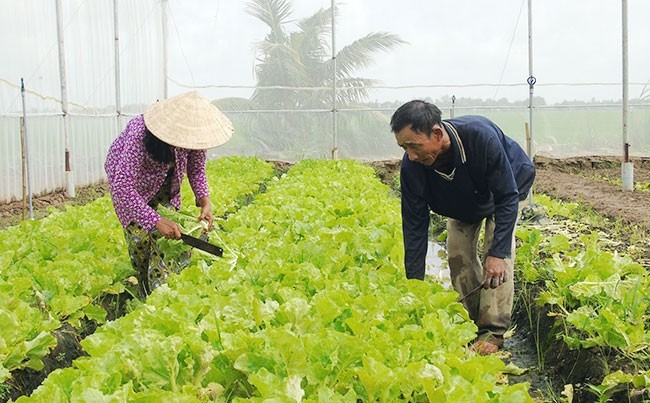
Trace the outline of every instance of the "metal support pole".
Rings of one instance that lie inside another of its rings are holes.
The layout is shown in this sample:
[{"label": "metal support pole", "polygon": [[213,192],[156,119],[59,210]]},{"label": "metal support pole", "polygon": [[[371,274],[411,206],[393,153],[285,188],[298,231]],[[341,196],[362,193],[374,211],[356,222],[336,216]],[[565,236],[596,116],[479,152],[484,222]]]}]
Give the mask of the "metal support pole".
[{"label": "metal support pole", "polygon": [[168,20],[167,16],[168,4],[168,0],[162,0],[161,4],[162,10],[162,38],[163,42],[162,46],[163,58],[162,64],[163,72],[163,95],[164,99],[168,99],[168,51],[167,47],[168,37]]},{"label": "metal support pole", "polygon": [[[534,160],[533,129],[533,108],[534,86],[536,82],[536,79],[533,74],[533,51],[532,28],[532,0],[528,0],[528,46],[529,68],[529,77],[526,79],[529,86],[529,121],[527,133],[527,153],[532,162]],[[532,205],[533,191],[533,187],[531,187],[528,197],[528,203]]]},{"label": "metal support pole", "polygon": [[72,198],[76,197],[74,178],[73,172],[71,168],[71,161],[68,130],[68,122],[69,118],[68,113],[67,86],[65,58],[64,43],[64,36],[62,18],[62,9],[61,0],[56,0],[57,27],[58,43],[59,65],[62,110],[63,118],[64,139],[65,147],[65,162],[66,184],[66,192],[68,197]]},{"label": "metal support pole", "polygon": [[529,133],[528,137],[530,141],[528,141],[527,146],[527,153],[532,162],[534,158],[533,132],[532,125],[533,127],[533,104],[534,90],[534,86],[536,82],[536,78],[532,75],[526,80],[529,85]]},{"label": "metal support pole", "polygon": [[452,95],[451,100],[452,100],[451,117],[452,118],[454,118],[455,114],[455,103],[456,99],[455,95]]},{"label": "metal support pole", "polygon": [[332,37],[332,60],[333,64],[332,71],[332,129],[333,137],[332,160],[338,160],[338,152],[337,113],[337,74],[336,51],[335,9],[335,0],[331,0]]},{"label": "metal support pole", "polygon": [[114,0],[114,30],[115,44],[114,48],[115,66],[115,85],[116,107],[116,112],[118,119],[121,114],[121,88],[120,65],[119,38],[119,19],[118,0]]},{"label": "metal support pole", "polygon": [[630,145],[628,141],[628,126],[629,104],[629,96],[628,89],[629,85],[628,78],[628,13],[627,0],[622,0],[622,89],[622,123],[623,145],[623,162],[621,166],[622,184],[623,191],[634,191],[633,168],[633,164],[630,160],[629,151]]},{"label": "metal support pole", "polygon": [[529,142],[527,151],[529,158],[534,159],[532,143],[533,133],[533,101],[534,85],[536,82],[533,72],[533,51],[532,28],[532,0],[528,0],[528,53],[529,75],[527,82],[529,85],[529,134],[531,141]]},{"label": "metal support pole", "polygon": [[34,220],[33,210],[32,195],[30,175],[28,146],[26,124],[25,90],[24,81],[21,77],[21,91],[23,115],[20,119],[21,133],[22,165],[23,175],[23,219],[25,218],[24,213],[25,199],[28,198],[29,210],[29,218]]}]

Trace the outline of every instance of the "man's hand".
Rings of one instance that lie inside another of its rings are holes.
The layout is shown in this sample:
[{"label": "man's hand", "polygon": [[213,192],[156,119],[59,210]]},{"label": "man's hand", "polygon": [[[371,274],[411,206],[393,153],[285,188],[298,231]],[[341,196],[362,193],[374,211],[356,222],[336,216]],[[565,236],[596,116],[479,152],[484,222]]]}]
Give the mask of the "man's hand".
[{"label": "man's hand", "polygon": [[166,238],[173,239],[181,239],[181,228],[179,224],[170,220],[165,218],[161,218],[156,224],[156,228],[160,233],[160,234]]},{"label": "man's hand", "polygon": [[491,288],[493,289],[505,283],[507,279],[506,269],[507,267],[506,263],[504,259],[490,256],[488,256],[485,263],[484,270],[484,275],[483,288],[486,289]]}]

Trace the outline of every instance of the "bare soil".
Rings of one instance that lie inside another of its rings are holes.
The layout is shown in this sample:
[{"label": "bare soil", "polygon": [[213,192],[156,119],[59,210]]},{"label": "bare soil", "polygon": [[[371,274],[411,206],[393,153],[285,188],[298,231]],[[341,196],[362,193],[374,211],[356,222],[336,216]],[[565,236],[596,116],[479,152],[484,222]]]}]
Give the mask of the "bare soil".
[{"label": "bare soil", "polygon": [[[63,210],[69,205],[85,205],[108,193],[108,186],[106,182],[102,182],[94,185],[76,189],[76,198],[68,198],[64,191],[59,191],[46,195],[33,198],[31,213],[34,219],[40,219],[45,217],[50,214],[50,211]],[[21,221],[30,219],[29,200],[24,201],[20,200],[9,203],[0,204],[0,229],[4,229],[10,226],[19,224]]]},{"label": "bare soil", "polygon": [[[621,163],[619,159],[608,157],[587,157],[563,159],[555,159],[543,157],[535,157],[537,174],[534,186],[535,192],[543,193],[559,199],[580,202],[607,217],[620,219],[629,224],[635,224],[650,229],[650,191],[623,191],[621,183]],[[634,172],[634,181],[649,184],[650,180],[650,158],[633,158]]]}]

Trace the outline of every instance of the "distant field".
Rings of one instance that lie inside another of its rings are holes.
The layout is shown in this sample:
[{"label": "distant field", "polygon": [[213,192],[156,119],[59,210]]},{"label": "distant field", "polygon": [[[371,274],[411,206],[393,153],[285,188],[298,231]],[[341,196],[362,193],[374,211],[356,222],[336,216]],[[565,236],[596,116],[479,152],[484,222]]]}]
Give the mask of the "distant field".
[{"label": "distant field", "polygon": [[[622,115],[620,107],[592,107],[587,108],[544,108],[536,109],[533,114],[532,133],[536,152],[558,157],[570,155],[585,155],[589,154],[608,155],[619,155],[623,154]],[[506,133],[524,145],[525,141],[525,124],[530,117],[527,109],[507,109],[493,110],[462,110],[455,115],[475,113],[487,116],[499,124]],[[650,107],[640,108],[630,109],[628,124],[628,141],[631,145],[630,153],[634,155],[650,156]]]}]

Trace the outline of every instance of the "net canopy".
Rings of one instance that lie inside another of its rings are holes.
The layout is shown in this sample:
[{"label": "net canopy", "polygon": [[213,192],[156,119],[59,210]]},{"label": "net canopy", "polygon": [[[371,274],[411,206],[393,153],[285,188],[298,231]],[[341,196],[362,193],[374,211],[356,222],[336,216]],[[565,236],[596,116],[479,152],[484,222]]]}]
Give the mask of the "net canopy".
[{"label": "net canopy", "polygon": [[[108,147],[130,119],[157,100],[196,89],[211,100],[234,122],[235,134],[227,145],[209,150],[209,156],[242,155],[290,161],[307,158],[398,159],[403,154],[390,131],[389,120],[396,108],[410,99],[426,99],[438,104],[445,118],[470,114],[486,115],[533,154],[561,157],[581,155],[622,155],[624,147],[624,121],[631,156],[650,156],[650,31],[650,4],[643,0],[629,0],[629,108],[623,115],[621,56],[621,3],[594,0],[592,18],[579,18],[583,5],[554,0],[533,3],[530,36],[526,0],[508,0],[497,4],[460,0],[453,2],[406,2],[397,9],[394,2],[379,0],[284,2],[257,0],[243,2],[198,0],[190,3],[177,0],[21,0],[0,0],[0,51],[3,57],[0,69],[0,203],[22,198],[26,181],[35,195],[77,186],[86,186],[105,179],[103,165]],[[532,85],[525,81],[532,75],[538,80]]]}]

